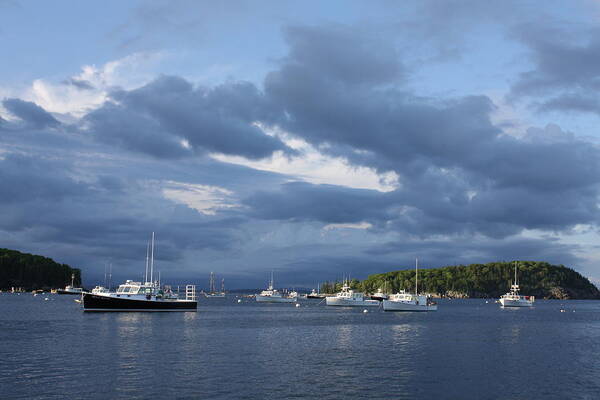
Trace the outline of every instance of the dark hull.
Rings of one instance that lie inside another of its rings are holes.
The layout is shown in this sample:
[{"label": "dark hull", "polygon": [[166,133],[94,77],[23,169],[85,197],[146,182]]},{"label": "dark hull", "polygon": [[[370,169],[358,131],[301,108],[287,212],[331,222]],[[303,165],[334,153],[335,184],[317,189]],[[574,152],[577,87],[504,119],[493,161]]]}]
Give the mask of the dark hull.
[{"label": "dark hull", "polygon": [[57,289],[56,294],[67,295],[80,295],[84,292],[77,292],[67,291],[63,289]]},{"label": "dark hull", "polygon": [[375,300],[381,301],[389,299],[387,297],[383,298],[385,297],[377,296],[370,296],[370,299]]},{"label": "dark hull", "polygon": [[124,297],[117,298],[97,295],[89,293],[83,295],[83,305],[84,311],[100,312],[113,311],[197,311],[197,301],[173,300],[144,300],[132,299]]},{"label": "dark hull", "polygon": [[327,296],[323,295],[307,295],[306,299],[323,299]]}]

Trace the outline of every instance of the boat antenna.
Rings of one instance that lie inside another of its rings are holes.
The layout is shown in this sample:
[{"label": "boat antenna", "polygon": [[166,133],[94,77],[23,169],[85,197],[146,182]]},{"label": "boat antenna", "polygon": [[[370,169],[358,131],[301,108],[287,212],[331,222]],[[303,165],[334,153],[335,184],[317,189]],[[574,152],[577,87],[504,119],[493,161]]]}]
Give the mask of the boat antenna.
[{"label": "boat antenna", "polygon": [[148,241],[147,244],[146,263],[145,268],[144,283],[147,283],[148,281],[148,277],[149,261],[150,245],[150,241]]},{"label": "boat antenna", "polygon": [[110,289],[112,282],[112,263],[110,263],[109,266],[109,273],[108,288],[110,291]]},{"label": "boat antenna", "polygon": [[154,255],[154,232],[152,232],[152,237],[151,241],[152,241],[151,247],[151,251],[150,270],[150,281],[153,282],[153,273]]},{"label": "boat antenna", "polygon": [[418,258],[416,258],[415,261],[415,275],[416,273],[415,280],[415,296],[419,295],[418,294]]}]

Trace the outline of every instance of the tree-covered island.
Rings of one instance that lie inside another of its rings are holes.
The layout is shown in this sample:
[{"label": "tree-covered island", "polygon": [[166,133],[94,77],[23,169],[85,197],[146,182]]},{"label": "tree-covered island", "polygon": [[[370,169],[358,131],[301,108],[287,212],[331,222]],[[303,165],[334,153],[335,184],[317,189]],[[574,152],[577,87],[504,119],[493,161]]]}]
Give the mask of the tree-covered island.
[{"label": "tree-covered island", "polygon": [[[511,283],[514,279],[514,262],[492,262],[494,263],[452,266],[430,269],[419,269],[419,291],[441,297],[497,298],[509,291]],[[518,261],[518,281],[522,294],[548,299],[600,299],[600,290],[586,278],[574,270],[562,265],[552,265],[546,262],[526,261]],[[372,275],[362,281],[354,280],[349,284],[353,288],[370,294],[381,288],[388,293],[394,293],[402,289],[409,291],[413,291],[415,287],[415,271],[413,267],[407,269]],[[341,282],[327,282],[320,287],[322,293],[333,293],[341,290]]]}]

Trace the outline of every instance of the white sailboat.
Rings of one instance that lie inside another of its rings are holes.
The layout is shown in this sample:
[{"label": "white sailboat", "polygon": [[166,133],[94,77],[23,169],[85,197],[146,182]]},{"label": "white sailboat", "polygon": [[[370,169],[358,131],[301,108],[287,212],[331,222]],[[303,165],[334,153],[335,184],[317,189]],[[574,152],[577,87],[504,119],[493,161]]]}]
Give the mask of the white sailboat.
[{"label": "white sailboat", "polygon": [[297,292],[295,297],[290,295],[285,296],[280,292],[276,289],[274,289],[273,272],[271,272],[271,278],[267,290],[263,290],[260,294],[256,294],[255,298],[257,302],[285,303],[291,303],[297,301]]},{"label": "white sailboat", "polygon": [[535,300],[535,296],[524,296],[519,294],[519,286],[517,280],[517,262],[515,261],[514,281],[509,292],[501,296],[499,301],[502,307],[532,307]]},{"label": "white sailboat", "polygon": [[380,302],[377,300],[366,299],[363,293],[359,292],[355,292],[349,287],[347,279],[344,282],[341,292],[339,292],[334,296],[330,297],[326,297],[326,306],[343,306],[347,307],[352,306],[379,306]]},{"label": "white sailboat", "polygon": [[390,296],[388,300],[383,300],[383,307],[384,311],[437,311],[437,304],[431,300],[431,296],[427,295],[418,295],[418,259],[416,259],[415,266],[415,294],[408,293],[404,290]]},{"label": "white sailboat", "polygon": [[208,293],[204,292],[205,297],[210,298],[224,298],[225,296],[224,285],[224,279],[222,279],[221,284],[221,290],[219,293],[216,289],[214,272],[210,273],[209,287],[209,291]]}]

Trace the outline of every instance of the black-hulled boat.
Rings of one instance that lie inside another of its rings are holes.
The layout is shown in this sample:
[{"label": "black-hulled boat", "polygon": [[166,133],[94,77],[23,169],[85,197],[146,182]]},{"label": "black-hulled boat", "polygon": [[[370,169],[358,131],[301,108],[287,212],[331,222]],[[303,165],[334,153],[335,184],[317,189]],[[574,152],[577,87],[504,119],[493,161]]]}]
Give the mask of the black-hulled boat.
[{"label": "black-hulled boat", "polygon": [[152,233],[152,245],[148,245],[146,260],[145,283],[128,280],[119,286],[116,292],[104,291],[94,291],[94,293],[83,293],[83,310],[100,312],[111,311],[197,311],[197,302],[194,285],[186,285],[185,299],[181,299],[169,289],[162,288],[159,282],[153,281],[154,241],[154,233]]},{"label": "black-hulled boat", "polygon": [[185,299],[181,299],[169,290],[163,290],[156,284],[148,282],[144,284],[128,280],[125,283],[119,286],[116,292],[92,293],[83,293],[83,307],[84,311],[197,311],[197,301],[195,295],[195,288],[192,284],[186,287],[186,295]]},{"label": "black-hulled boat", "polygon": [[82,288],[78,288],[74,287],[74,274],[72,274],[72,280],[71,285],[67,285],[64,289],[58,289],[56,290],[56,294],[69,295],[80,295],[84,292]]},{"label": "black-hulled boat", "polygon": [[307,294],[306,297],[308,299],[324,299],[326,296],[323,294],[318,293],[315,289],[312,289],[311,293]]}]

